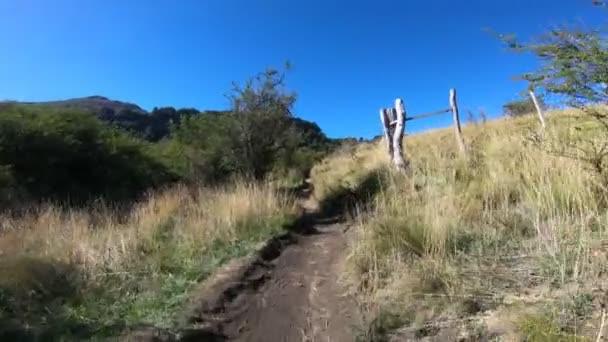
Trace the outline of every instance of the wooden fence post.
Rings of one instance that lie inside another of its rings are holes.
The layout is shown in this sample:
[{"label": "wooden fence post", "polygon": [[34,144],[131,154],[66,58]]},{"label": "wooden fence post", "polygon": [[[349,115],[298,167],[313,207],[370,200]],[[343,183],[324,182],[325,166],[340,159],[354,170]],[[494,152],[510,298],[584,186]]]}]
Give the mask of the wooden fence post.
[{"label": "wooden fence post", "polygon": [[533,90],[531,90],[530,89],[529,94],[533,102],[537,112],[543,130],[545,129],[546,125],[544,117],[544,114],[541,107],[540,106],[535,94]]},{"label": "wooden fence post", "polygon": [[452,110],[453,116],[455,136],[457,144],[462,155],[466,155],[466,151],[464,141],[462,135],[458,109],[456,97],[456,89],[450,89],[450,105]]},{"label": "wooden fence post", "polygon": [[398,170],[404,170],[407,164],[403,156],[403,149],[402,147],[403,135],[405,127],[405,116],[406,114],[402,99],[396,99],[395,104],[395,108],[384,108],[380,109],[380,117],[383,127],[383,138],[385,141],[391,162]]},{"label": "wooden fence post", "polygon": [[403,139],[403,134],[405,127],[405,119],[406,113],[403,101],[399,98],[395,99],[396,123],[395,129],[393,135],[393,161],[394,165],[397,169],[401,170],[405,169],[406,165],[403,155],[402,143]]},{"label": "wooden fence post", "polygon": [[380,115],[381,121],[383,125],[383,130],[384,140],[387,146],[387,149],[389,154],[389,158],[392,160],[393,156],[393,152],[392,137],[390,125],[391,121],[390,116],[388,112],[391,109],[383,108],[381,109],[380,110]]}]

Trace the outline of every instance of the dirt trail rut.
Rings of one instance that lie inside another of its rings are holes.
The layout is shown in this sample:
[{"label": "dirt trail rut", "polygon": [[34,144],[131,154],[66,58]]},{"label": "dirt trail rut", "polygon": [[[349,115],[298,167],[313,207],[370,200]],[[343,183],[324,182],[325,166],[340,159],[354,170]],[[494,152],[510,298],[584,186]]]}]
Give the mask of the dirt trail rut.
[{"label": "dirt trail rut", "polygon": [[359,321],[356,303],[346,295],[338,279],[344,258],[346,243],[343,231],[344,225],[337,223],[321,224],[316,224],[314,233],[300,237],[298,242],[285,250],[275,262],[275,266],[266,284],[256,293],[252,293],[242,314],[224,330],[230,339],[237,341],[354,341],[355,329]]},{"label": "dirt trail rut", "polygon": [[274,342],[303,341],[354,342],[357,330],[362,324],[357,304],[340,283],[339,279],[347,251],[346,225],[339,218],[319,218],[310,211],[306,216],[303,230],[298,233],[291,233],[267,246],[255,257],[238,265],[229,266],[216,280],[211,281],[198,303],[199,311],[193,323],[203,326],[212,326],[214,338],[193,337],[182,339],[190,341],[223,341]]}]

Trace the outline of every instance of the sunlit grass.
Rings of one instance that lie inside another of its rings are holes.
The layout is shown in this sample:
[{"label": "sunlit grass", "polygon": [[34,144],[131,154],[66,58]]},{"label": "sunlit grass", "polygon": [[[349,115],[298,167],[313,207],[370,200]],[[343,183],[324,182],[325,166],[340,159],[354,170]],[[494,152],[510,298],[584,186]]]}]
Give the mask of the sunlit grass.
[{"label": "sunlit grass", "polygon": [[238,182],[232,185],[215,189],[177,187],[160,193],[151,194],[122,217],[109,208],[101,207],[94,210],[66,210],[48,205],[19,218],[3,217],[0,238],[0,268],[4,276],[0,280],[0,321],[16,319],[28,324],[50,325],[60,335],[83,331],[83,326],[95,333],[112,333],[123,324],[146,323],[162,326],[173,326],[190,289],[229,259],[251,252],[260,242],[278,233],[298,215],[293,199],[279,194],[270,186]]},{"label": "sunlit grass", "polygon": [[[607,280],[601,274],[605,269],[606,259],[600,246],[606,235],[607,219],[602,177],[573,152],[590,141],[606,139],[605,132],[595,123],[577,112],[549,113],[547,132],[540,134],[538,120],[533,116],[466,125],[462,130],[468,147],[467,159],[459,157],[452,130],[444,129],[409,136],[404,140],[405,154],[412,166],[405,174],[397,174],[389,167],[383,142],[361,147],[350,153],[342,153],[325,162],[315,174],[323,186],[319,191],[323,197],[326,191],[354,179],[353,183],[365,178],[364,174],[379,170],[385,175],[382,190],[377,193],[370,210],[356,219],[356,236],[352,241],[349,263],[350,278],[369,303],[380,304],[378,310],[398,313],[403,325],[414,329],[418,326],[456,320],[504,305],[504,296],[518,296],[519,291],[539,291],[535,306],[544,310],[571,304],[572,298],[590,293]],[[574,331],[590,320],[597,320],[598,316],[580,317],[575,316],[556,323],[562,328]],[[530,332],[521,330],[522,337]]]}]

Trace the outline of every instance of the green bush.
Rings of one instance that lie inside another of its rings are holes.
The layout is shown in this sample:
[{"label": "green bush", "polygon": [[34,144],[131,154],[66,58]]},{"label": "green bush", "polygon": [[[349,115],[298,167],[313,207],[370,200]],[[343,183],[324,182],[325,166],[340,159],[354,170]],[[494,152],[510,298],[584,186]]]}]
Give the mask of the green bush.
[{"label": "green bush", "polygon": [[0,165],[3,165],[0,180],[0,187],[5,191],[17,192],[16,185],[20,186],[31,196],[39,199],[65,201],[72,203],[82,203],[95,198],[102,197],[111,200],[131,199],[152,186],[157,186],[178,179],[153,154],[149,145],[119,130],[109,127],[90,114],[61,109],[39,108],[31,106],[14,105],[0,107]]},{"label": "green bush", "polygon": [[283,75],[274,70],[268,70],[247,82],[243,87],[235,86],[231,94],[232,106],[231,110],[199,112],[193,109],[155,108],[150,114],[135,105],[121,103],[100,97],[94,97],[41,104],[0,103],[0,206],[5,208],[12,203],[29,204],[24,199],[61,202],[71,204],[82,204],[100,198],[110,202],[132,200],[146,191],[176,181],[214,185],[239,177],[261,180],[271,176],[299,184],[307,175],[312,165],[337,144],[326,137],[316,124],[293,117],[290,110],[296,97],[283,89]]},{"label": "green bush", "polygon": [[235,87],[232,93],[233,109],[225,112],[209,112],[182,117],[172,128],[170,141],[162,143],[161,153],[170,165],[187,179],[212,183],[224,181],[231,176],[238,175],[260,180],[272,174],[282,176],[299,174],[303,179],[314,163],[318,160],[335,145],[332,140],[326,137],[316,124],[291,116],[290,108],[295,100],[294,95],[286,93],[282,88],[283,75],[274,70],[268,70],[247,83],[244,87]]}]

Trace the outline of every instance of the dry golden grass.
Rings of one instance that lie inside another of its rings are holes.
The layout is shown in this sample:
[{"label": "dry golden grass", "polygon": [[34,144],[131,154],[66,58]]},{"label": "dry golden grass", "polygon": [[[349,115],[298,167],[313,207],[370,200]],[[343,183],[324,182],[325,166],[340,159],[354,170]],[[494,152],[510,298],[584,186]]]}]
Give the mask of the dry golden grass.
[{"label": "dry golden grass", "polygon": [[[412,167],[404,174],[395,174],[390,170],[382,142],[375,146],[360,146],[358,160],[351,161],[346,153],[325,162],[325,169],[317,170],[316,179],[324,180],[321,192],[334,187],[352,174],[361,180],[372,169],[383,169],[384,187],[376,196],[370,211],[357,219],[357,235],[351,247],[350,268],[351,278],[370,303],[380,303],[381,309],[397,314],[404,328],[401,332],[406,338],[413,331],[418,334],[430,334],[428,327],[451,325],[445,322],[464,322],[465,318],[476,317],[477,328],[484,327],[484,315],[505,305],[513,306],[529,297],[520,294],[527,291],[535,294],[533,306],[556,322],[566,341],[576,335],[594,334],[598,331],[587,325],[598,322],[597,288],[606,285],[606,253],[601,244],[607,237],[606,225],[608,218],[602,176],[581,159],[579,148],[606,140],[606,132],[580,114],[557,112],[548,116],[549,128],[538,143],[538,123],[533,116],[468,125],[462,129],[468,146],[468,159],[459,158],[451,128],[406,137],[404,143],[406,156]],[[526,324],[521,334],[535,335]],[[538,331],[547,328],[532,324]],[[504,298],[516,299],[506,304]]]},{"label": "dry golden grass", "polygon": [[151,196],[134,207],[124,222],[120,222],[107,208],[100,208],[99,212],[92,212],[73,210],[65,211],[50,205],[22,218],[14,219],[8,217],[2,218],[2,229],[3,233],[0,237],[0,255],[14,255],[23,253],[56,260],[75,265],[92,276],[100,270],[120,272],[130,261],[137,247],[147,240],[154,239],[159,227],[171,220],[174,221],[173,235],[182,244],[196,244],[202,247],[215,239],[234,241],[249,234],[240,230],[243,223],[251,223],[253,227],[284,211],[294,212],[295,207],[291,199],[279,197],[270,187],[241,183],[236,185],[215,190],[209,189],[198,189],[194,193],[183,187],[177,187]]},{"label": "dry golden grass", "polygon": [[[70,278],[70,286],[77,287],[59,307],[52,308],[47,312],[67,325],[74,321],[97,325],[95,329],[104,329],[99,325],[111,325],[117,321],[140,322],[169,325],[189,288],[227,260],[251,251],[258,243],[281,231],[298,213],[293,199],[279,194],[271,186],[238,182],[224,188],[195,190],[179,187],[151,195],[137,205],[124,217],[120,218],[110,209],[102,207],[95,210],[65,210],[49,205],[20,218],[2,217],[0,231],[0,269],[12,271],[11,277],[0,279],[0,304],[11,304],[14,308],[0,311],[0,320],[15,314],[21,304],[14,297],[19,287],[36,286],[34,290],[52,294],[52,285],[57,272],[57,265],[65,265],[63,276]],[[29,267],[28,263],[47,263],[51,266]],[[2,293],[7,293],[8,302],[3,302]],[[37,274],[40,269],[51,270]]]},{"label": "dry golden grass", "polygon": [[357,186],[363,179],[368,174],[386,165],[388,160],[387,156],[383,153],[380,145],[372,143],[366,143],[353,146],[347,146],[335,152],[318,164],[314,166],[311,172],[311,178],[314,185],[314,191],[313,195],[318,201],[322,202],[326,200],[341,188],[352,188]]}]

